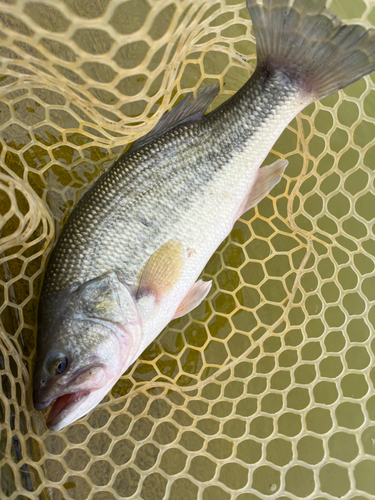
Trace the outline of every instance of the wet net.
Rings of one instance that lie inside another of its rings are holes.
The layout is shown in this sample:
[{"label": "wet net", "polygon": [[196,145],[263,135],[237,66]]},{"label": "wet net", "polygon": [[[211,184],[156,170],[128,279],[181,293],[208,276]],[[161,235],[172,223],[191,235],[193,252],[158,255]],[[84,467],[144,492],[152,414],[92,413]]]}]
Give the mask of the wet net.
[{"label": "wet net", "polygon": [[[1,225],[0,270],[0,372],[2,387],[0,398],[0,497],[21,500],[109,500],[122,498],[152,500],[185,500],[334,499],[369,500],[375,496],[375,338],[375,245],[374,234],[375,206],[375,74],[308,108],[286,128],[265,163],[284,157],[290,161],[282,180],[258,206],[245,214],[210,260],[202,275],[215,283],[208,299],[190,314],[172,322],[121,379],[94,412],[57,434],[46,430],[44,416],[32,409],[30,376],[35,349],[37,300],[47,253],[75,203],[95,178],[113,163],[129,142],[146,133],[167,109],[189,91],[219,81],[222,90],[213,107],[230,97],[247,79],[255,67],[255,46],[249,15],[242,0],[66,0],[52,1],[0,0],[0,54],[2,65],[0,80],[0,217]],[[335,0],[329,3],[334,12],[349,22],[356,20],[368,27],[375,24],[375,0]]]}]

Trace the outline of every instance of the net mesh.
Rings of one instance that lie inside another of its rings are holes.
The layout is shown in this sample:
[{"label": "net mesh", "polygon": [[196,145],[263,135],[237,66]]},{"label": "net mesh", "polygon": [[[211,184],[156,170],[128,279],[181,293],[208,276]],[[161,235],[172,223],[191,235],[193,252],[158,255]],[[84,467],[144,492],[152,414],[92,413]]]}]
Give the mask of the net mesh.
[{"label": "net mesh", "polygon": [[[375,338],[375,251],[374,230],[375,208],[375,78],[369,76],[337,94],[308,107],[287,128],[264,163],[283,157],[290,160],[283,179],[267,198],[241,218],[208,263],[203,274],[215,284],[208,299],[190,314],[171,323],[126,373],[95,411],[57,434],[46,430],[43,416],[32,408],[30,375],[35,352],[36,308],[47,251],[77,200],[98,175],[111,165],[129,142],[146,133],[167,108],[191,90],[219,81],[222,89],[214,108],[244,84],[254,68],[255,46],[249,16],[242,0],[89,0],[30,1],[2,0],[0,7],[0,51],[2,66],[0,81],[0,218],[1,223],[0,272],[0,373],[3,391],[0,395],[0,497],[12,499],[73,500],[108,500],[122,498],[150,500],[254,500],[275,497],[282,499],[369,499],[375,496]],[[335,0],[328,5],[343,19],[375,26],[374,0]]]}]

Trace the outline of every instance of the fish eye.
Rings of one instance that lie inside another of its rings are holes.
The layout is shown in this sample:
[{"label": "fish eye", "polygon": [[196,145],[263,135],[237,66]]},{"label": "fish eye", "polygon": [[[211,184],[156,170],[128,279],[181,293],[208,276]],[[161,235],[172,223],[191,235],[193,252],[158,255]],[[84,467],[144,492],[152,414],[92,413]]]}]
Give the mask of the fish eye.
[{"label": "fish eye", "polygon": [[63,373],[66,369],[68,365],[68,359],[64,354],[60,353],[53,353],[48,359],[48,370],[51,374],[55,375],[59,375]]}]

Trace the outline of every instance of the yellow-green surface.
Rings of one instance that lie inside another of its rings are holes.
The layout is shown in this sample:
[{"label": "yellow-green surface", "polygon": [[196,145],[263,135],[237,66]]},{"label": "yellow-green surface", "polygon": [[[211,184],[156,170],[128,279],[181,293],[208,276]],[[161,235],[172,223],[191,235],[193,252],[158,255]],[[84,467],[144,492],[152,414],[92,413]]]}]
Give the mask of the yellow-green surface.
[{"label": "yellow-green surface", "polygon": [[[171,98],[174,104],[187,90],[218,81],[225,85],[214,107],[244,84],[255,64],[255,47],[248,13],[242,0],[213,1],[101,0],[90,1],[62,0],[53,4],[34,2],[7,2],[0,5],[2,75],[0,79],[0,139],[1,143],[0,198],[2,248],[0,258],[0,316],[2,327],[0,365],[2,384],[0,399],[0,497],[21,500],[38,498],[51,500],[74,499],[213,500],[283,498],[371,500],[375,494],[375,397],[374,393],[375,261],[374,221],[375,217],[375,77],[369,77],[305,110],[279,138],[266,163],[280,157],[290,160],[283,179],[267,199],[241,219],[207,265],[203,276],[215,281],[210,297],[190,314],[172,323],[120,380],[97,410],[60,433],[47,432],[43,416],[32,410],[30,376],[35,346],[36,305],[46,253],[56,223],[57,231],[86,187],[117,158],[129,141],[146,132],[163,113]],[[374,0],[335,0],[330,7],[344,19],[375,25]],[[53,221],[44,207],[49,206]]]}]

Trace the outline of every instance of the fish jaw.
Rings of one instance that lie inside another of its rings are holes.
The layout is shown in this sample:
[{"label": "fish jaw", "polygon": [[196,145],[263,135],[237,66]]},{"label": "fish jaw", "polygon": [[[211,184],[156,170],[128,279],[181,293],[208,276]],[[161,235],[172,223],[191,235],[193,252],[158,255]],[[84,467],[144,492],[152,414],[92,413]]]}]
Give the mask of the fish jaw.
[{"label": "fish jaw", "polygon": [[50,385],[55,389],[54,398],[43,399],[48,393],[48,386],[46,387],[47,391],[43,394],[43,390],[34,389],[34,408],[39,411],[47,407],[55,400],[47,418],[47,427],[51,430],[58,431],[82,417],[92,410],[105,396],[115,384],[123,372],[126,365],[122,363],[116,367],[100,366],[90,367],[81,371],[73,379],[69,381],[56,392],[55,384]]},{"label": "fish jaw", "polygon": [[47,426],[52,430],[59,430],[58,428],[61,421],[69,408],[73,408],[73,412],[75,406],[79,403],[83,403],[91,393],[90,391],[80,391],[78,392],[64,395],[58,398],[57,398],[48,415],[47,420]]},{"label": "fish jaw", "polygon": [[102,388],[90,391],[91,390],[84,390],[73,393],[67,393],[57,398],[48,415],[46,425],[52,431],[59,431],[81,418],[91,411],[106,395],[115,384],[121,374],[114,377],[105,385]]},{"label": "fish jaw", "polygon": [[[35,386],[33,397],[34,397],[34,408],[39,411],[47,407],[54,401],[55,401],[48,415],[46,424],[50,430],[57,431],[62,429],[88,413],[102,400],[115,384],[130,363],[131,359],[128,355],[124,356],[124,352],[131,352],[131,340],[129,337],[127,344],[128,349],[121,352],[121,346],[119,342],[117,345],[117,359],[114,351],[112,350],[113,364],[108,363],[89,366],[79,371],[67,379],[63,380],[59,383],[51,378],[45,386],[40,384]],[[99,352],[97,358],[103,357]]]}]

